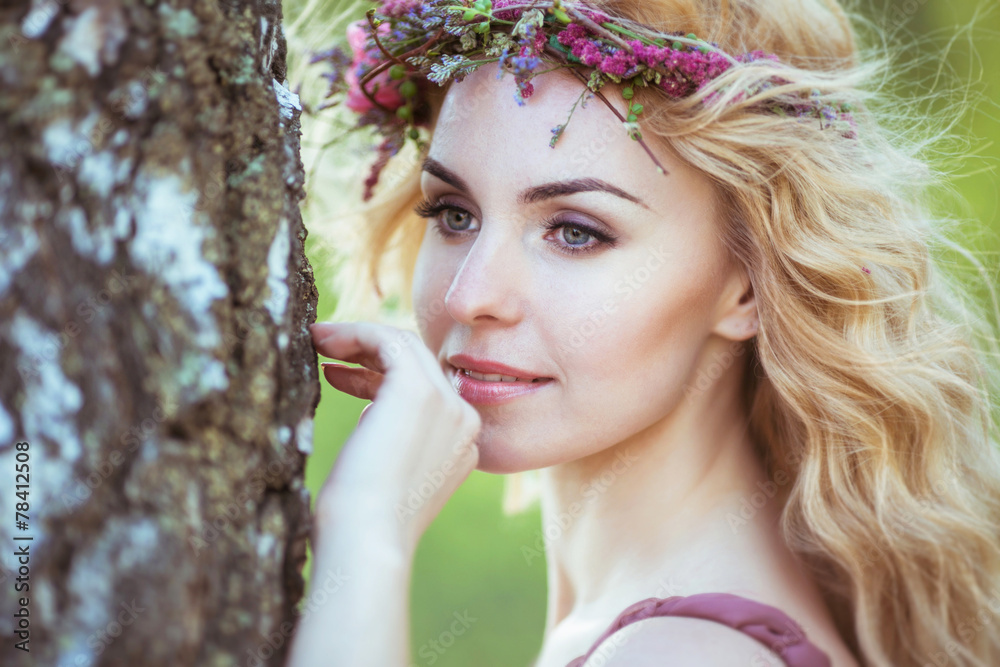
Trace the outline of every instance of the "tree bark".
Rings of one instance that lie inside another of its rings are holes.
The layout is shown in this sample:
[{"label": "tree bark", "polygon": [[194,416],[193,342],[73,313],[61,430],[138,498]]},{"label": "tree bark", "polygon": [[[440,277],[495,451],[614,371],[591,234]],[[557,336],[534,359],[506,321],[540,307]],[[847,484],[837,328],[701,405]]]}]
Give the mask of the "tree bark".
[{"label": "tree bark", "polygon": [[317,296],[298,207],[302,192],[298,99],[284,87],[285,51],[279,0],[20,0],[0,9],[0,563],[0,665],[282,665],[303,589],[302,569],[311,518],[303,478],[304,456],[312,447],[312,416],[319,399],[318,369],[307,326],[315,321]]}]

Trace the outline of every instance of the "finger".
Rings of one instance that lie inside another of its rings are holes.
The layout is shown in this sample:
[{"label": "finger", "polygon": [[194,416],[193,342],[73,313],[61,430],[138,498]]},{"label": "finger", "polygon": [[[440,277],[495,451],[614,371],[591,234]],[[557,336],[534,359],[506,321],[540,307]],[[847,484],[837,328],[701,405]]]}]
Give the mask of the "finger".
[{"label": "finger", "polygon": [[343,336],[347,335],[350,331],[345,325],[354,323],[317,323],[310,326],[314,346],[318,353],[325,357],[332,358],[351,363],[356,363],[376,372],[382,373],[386,370],[378,357],[376,353],[357,345],[345,345]]},{"label": "finger", "polygon": [[397,359],[409,364],[413,364],[437,389],[439,393],[447,395],[456,393],[454,389],[434,355],[419,336],[412,331],[378,323],[361,323],[369,325],[373,328],[373,332],[389,342],[380,348],[381,358],[381,363],[390,365]]},{"label": "finger", "polygon": [[359,334],[364,334],[370,323],[360,322],[326,322],[309,325],[315,349],[323,356],[352,363],[357,363],[376,372],[385,373],[387,369],[380,358],[377,344],[372,344],[368,335],[359,338]]},{"label": "finger", "polygon": [[433,355],[420,338],[412,332],[380,323],[366,322],[339,322],[313,325],[311,329],[315,339],[320,339],[315,344],[320,353],[333,358],[344,359],[349,356],[364,357],[375,362],[374,367],[388,378],[395,377],[388,372],[392,366],[404,366],[421,373],[443,393],[455,393]]},{"label": "finger", "polygon": [[337,389],[353,396],[372,401],[384,379],[384,375],[368,369],[348,366],[334,363],[324,362],[321,366],[325,377],[330,384]]},{"label": "finger", "polygon": [[[365,352],[353,354],[342,354],[335,357],[329,357],[352,364],[358,364],[371,371],[381,374],[385,373],[385,367],[376,355]],[[322,356],[330,356],[325,354]]]}]

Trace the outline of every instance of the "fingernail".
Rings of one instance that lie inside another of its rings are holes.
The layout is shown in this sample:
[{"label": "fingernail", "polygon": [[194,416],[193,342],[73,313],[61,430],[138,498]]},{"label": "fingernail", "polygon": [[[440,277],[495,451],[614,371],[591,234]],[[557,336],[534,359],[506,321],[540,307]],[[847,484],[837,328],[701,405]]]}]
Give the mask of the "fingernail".
[{"label": "fingernail", "polygon": [[325,334],[329,335],[333,333],[334,327],[332,323],[324,322],[317,322],[309,325],[309,329],[312,335],[316,336],[318,335]]}]

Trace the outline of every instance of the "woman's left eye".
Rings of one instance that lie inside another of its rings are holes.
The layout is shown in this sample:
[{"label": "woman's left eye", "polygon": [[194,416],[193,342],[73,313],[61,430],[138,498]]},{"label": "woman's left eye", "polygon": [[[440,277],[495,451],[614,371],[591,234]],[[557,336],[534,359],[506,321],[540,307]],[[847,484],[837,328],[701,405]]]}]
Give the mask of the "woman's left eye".
[{"label": "woman's left eye", "polygon": [[[580,223],[557,219],[546,220],[543,227],[549,232],[562,230],[562,243],[557,242],[560,251],[569,254],[589,253],[604,247],[613,247],[617,241],[604,233]],[[419,217],[435,219],[434,230],[444,238],[453,238],[461,236],[470,231],[471,221],[474,217],[470,212],[459,206],[442,202],[431,202],[425,199],[415,206],[414,211]],[[593,238],[595,242],[587,244],[587,238]]]},{"label": "woman's left eye", "polygon": [[[557,231],[562,230],[562,234],[558,234],[566,244],[562,250],[569,253],[582,253],[594,251],[603,246],[614,246],[614,240],[602,233],[584,226],[578,223],[553,220],[546,223],[546,229],[550,231]],[[595,239],[594,243],[587,243],[588,238]]]}]

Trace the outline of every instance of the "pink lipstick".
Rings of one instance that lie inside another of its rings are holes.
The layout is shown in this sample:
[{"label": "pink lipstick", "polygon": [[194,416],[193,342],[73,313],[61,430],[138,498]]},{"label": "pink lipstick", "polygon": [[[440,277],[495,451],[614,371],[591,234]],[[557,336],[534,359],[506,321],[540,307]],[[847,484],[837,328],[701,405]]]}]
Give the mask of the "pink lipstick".
[{"label": "pink lipstick", "polygon": [[465,400],[474,405],[497,405],[540,390],[552,382],[553,378],[540,376],[530,371],[485,359],[478,359],[462,353],[448,358],[448,362],[451,366],[451,380],[456,390]]}]

